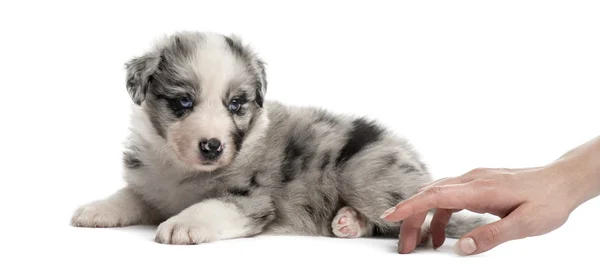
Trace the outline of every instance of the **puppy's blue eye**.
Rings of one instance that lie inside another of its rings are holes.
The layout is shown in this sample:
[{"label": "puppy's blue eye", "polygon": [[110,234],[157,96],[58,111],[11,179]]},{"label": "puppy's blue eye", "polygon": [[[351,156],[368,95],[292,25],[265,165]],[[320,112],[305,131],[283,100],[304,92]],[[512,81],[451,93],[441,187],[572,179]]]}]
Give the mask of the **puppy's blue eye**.
[{"label": "puppy's blue eye", "polygon": [[236,112],[241,108],[241,104],[242,105],[240,101],[236,99],[233,99],[228,106],[228,109],[232,112]]},{"label": "puppy's blue eye", "polygon": [[192,107],[193,103],[191,99],[187,97],[182,97],[184,98],[180,98],[179,102],[182,108],[188,109]]}]

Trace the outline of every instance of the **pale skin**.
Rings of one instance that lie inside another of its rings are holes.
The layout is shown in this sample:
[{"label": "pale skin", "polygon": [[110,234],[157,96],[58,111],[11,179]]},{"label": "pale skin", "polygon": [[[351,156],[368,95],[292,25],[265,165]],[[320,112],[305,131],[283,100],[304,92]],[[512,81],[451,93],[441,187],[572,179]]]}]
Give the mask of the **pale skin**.
[{"label": "pale skin", "polygon": [[419,193],[388,210],[381,216],[388,221],[402,222],[398,252],[404,254],[413,252],[421,238],[421,227],[429,210],[436,210],[430,225],[430,232],[434,248],[442,246],[445,240],[444,230],[452,214],[457,211],[466,210],[479,213],[488,213],[499,217],[498,221],[476,228],[459,239],[455,246],[455,252],[460,255],[474,255],[486,252],[508,241],[546,234],[562,226],[572,212],[582,204],[600,194],[600,135],[571,150],[550,164],[538,167],[519,169],[502,169],[480,168],[457,177],[440,179],[422,188]]}]

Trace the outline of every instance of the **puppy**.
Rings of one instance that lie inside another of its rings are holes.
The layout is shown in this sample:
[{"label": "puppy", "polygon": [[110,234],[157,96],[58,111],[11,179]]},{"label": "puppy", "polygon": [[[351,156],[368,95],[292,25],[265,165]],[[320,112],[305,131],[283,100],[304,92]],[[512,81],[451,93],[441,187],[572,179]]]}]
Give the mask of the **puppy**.
[{"label": "puppy", "polygon": [[[423,185],[432,180],[427,168],[411,145],[406,140],[372,120],[335,114],[319,108],[287,106],[273,101],[265,101],[267,82],[264,62],[247,46],[236,37],[212,33],[180,32],[166,37],[156,44],[153,50],[131,60],[126,65],[126,87],[134,103],[130,135],[123,155],[125,187],[105,199],[92,202],[77,209],[72,218],[72,225],[82,227],[120,227],[139,224],[158,225],[155,241],[169,244],[196,244],[234,238],[250,237],[259,234],[286,234],[332,236],[351,238],[380,235],[398,236],[401,223],[389,223],[379,217],[384,211],[414,194]],[[477,217],[466,219],[452,218],[446,234],[455,239],[485,221]]]}]

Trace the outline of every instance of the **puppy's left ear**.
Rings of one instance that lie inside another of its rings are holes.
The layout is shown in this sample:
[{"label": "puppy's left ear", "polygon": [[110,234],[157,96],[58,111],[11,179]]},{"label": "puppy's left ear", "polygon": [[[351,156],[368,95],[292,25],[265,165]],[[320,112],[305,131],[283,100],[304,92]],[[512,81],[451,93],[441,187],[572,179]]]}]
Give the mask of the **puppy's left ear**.
[{"label": "puppy's left ear", "polygon": [[151,78],[160,63],[160,55],[156,52],[151,52],[142,56],[134,58],[125,64],[126,72],[127,70],[126,81],[126,88],[132,100],[139,106],[145,100]]},{"label": "puppy's left ear", "polygon": [[257,87],[256,94],[256,101],[259,106],[259,107],[263,108],[264,99],[267,89],[267,79],[266,75],[265,64],[262,60],[258,59],[256,60],[257,64],[256,65],[259,73],[260,81],[260,85],[261,86]]},{"label": "puppy's left ear", "polygon": [[252,68],[254,73],[258,78],[255,95],[255,101],[259,107],[263,107],[264,102],[264,98],[266,94],[267,86],[267,82],[265,66],[265,62],[260,59],[250,46],[244,44],[241,38],[234,34],[225,37],[225,39],[230,48],[232,53],[240,57],[248,62],[248,66]]}]

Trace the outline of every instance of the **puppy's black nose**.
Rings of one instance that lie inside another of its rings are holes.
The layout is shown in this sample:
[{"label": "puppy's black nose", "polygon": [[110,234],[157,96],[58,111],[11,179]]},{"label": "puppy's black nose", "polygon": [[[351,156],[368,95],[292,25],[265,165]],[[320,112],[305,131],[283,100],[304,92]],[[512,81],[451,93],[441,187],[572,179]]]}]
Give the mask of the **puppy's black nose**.
[{"label": "puppy's black nose", "polygon": [[214,159],[218,157],[222,152],[223,148],[221,143],[219,139],[214,138],[210,138],[212,139],[205,140],[201,140],[199,145],[201,154],[206,158],[209,159]]}]

